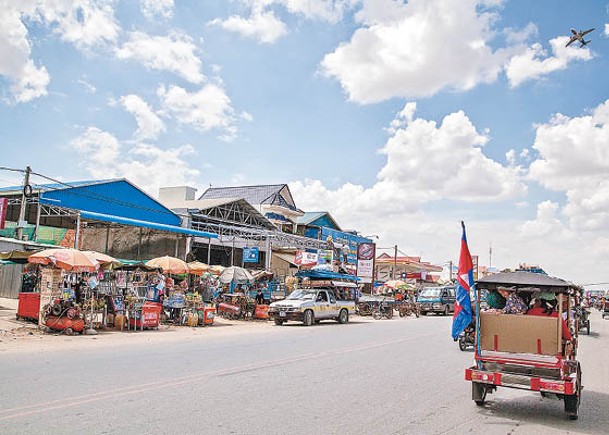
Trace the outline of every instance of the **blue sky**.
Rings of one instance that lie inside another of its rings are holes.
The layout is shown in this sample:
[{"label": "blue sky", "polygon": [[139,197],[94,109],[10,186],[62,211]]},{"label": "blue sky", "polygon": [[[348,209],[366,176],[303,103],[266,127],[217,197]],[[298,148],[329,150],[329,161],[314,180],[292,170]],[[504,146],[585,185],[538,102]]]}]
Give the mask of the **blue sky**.
[{"label": "blue sky", "polygon": [[[489,246],[493,246],[492,266],[514,267],[523,262],[542,265],[549,273],[584,283],[609,281],[609,96],[608,65],[609,1],[515,0],[226,0],[186,1],[158,0],[122,1],[2,1],[0,39],[0,138],[3,166],[21,168],[29,165],[36,171],[62,180],[126,177],[155,196],[161,186],[189,185],[199,187],[288,182],[301,210],[329,210],[342,226],[379,236],[381,246],[398,244],[401,251],[441,264],[458,257],[460,220],[466,220],[471,248],[487,266]],[[595,28],[589,46],[564,48],[571,29]],[[19,184],[19,176],[2,170],[0,184]]]}]

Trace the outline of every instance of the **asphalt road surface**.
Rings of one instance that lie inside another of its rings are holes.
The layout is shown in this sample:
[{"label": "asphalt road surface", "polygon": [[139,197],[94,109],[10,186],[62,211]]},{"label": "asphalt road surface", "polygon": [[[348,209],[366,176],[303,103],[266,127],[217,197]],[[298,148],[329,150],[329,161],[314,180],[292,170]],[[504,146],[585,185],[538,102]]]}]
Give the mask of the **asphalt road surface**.
[{"label": "asphalt road surface", "polygon": [[565,418],[562,401],[519,390],[499,389],[481,409],[471,401],[471,385],[464,380],[464,369],[472,363],[472,351],[461,352],[449,336],[451,318],[439,316],[372,321],[353,317],[347,326],[329,322],[309,327],[293,324],[278,326],[264,324],[259,327],[219,326],[234,329],[235,333],[221,335],[205,332],[193,338],[150,344],[143,332],[140,340],[125,346],[22,352],[0,352],[0,434],[108,434],[161,433],[200,434],[438,434],[451,433],[522,434],[567,433],[600,434],[609,432],[609,320],[603,321],[598,311],[592,312],[592,335],[580,337],[579,357],[582,364],[584,389],[579,421],[571,421]]}]

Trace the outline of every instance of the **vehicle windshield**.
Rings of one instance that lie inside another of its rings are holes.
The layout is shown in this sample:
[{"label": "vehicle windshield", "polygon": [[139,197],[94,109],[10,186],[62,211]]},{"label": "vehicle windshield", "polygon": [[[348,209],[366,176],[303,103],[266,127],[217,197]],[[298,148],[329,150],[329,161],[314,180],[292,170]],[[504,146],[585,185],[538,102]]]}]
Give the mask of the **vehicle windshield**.
[{"label": "vehicle windshield", "polygon": [[442,290],[442,288],[424,288],[421,292],[419,296],[419,297],[428,298],[436,298],[440,297]]},{"label": "vehicle windshield", "polygon": [[290,293],[287,297],[287,299],[292,300],[313,299],[314,299],[318,291],[314,290],[297,289]]}]

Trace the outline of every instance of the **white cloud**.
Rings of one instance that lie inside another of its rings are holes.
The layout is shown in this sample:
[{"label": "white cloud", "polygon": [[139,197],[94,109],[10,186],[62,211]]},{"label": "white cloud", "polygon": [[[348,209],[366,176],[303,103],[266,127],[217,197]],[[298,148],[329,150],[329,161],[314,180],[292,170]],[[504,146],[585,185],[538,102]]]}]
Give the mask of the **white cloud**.
[{"label": "white cloud", "polygon": [[96,127],[88,127],[82,134],[71,141],[71,146],[77,153],[83,157],[82,165],[94,178],[110,178],[118,176],[116,164],[119,162],[119,157],[121,150],[121,144],[113,135]]},{"label": "white cloud", "polygon": [[387,157],[387,162],[378,175],[380,180],[399,184],[400,189],[410,192],[424,191],[429,199],[443,198],[467,200],[501,200],[518,196],[526,190],[519,178],[519,169],[506,167],[486,157],[481,150],[488,141],[487,137],[479,133],[465,114],[461,111],[447,115],[439,126],[433,121],[415,119],[412,105],[407,104],[404,110],[398,115],[402,122],[400,126],[395,119],[391,126],[395,129],[382,151]]},{"label": "white cloud", "polygon": [[563,212],[569,217],[571,228],[585,230],[609,230],[609,181],[606,176],[609,172],[609,150],[606,146],[609,142],[609,99],[594,109],[590,114],[572,118],[559,114],[553,116],[550,122],[537,126],[535,141],[533,147],[539,154],[538,158],[530,164],[529,177],[549,189],[566,193],[568,200]]},{"label": "white cloud", "polygon": [[533,44],[523,53],[515,56],[510,59],[506,67],[506,73],[511,87],[516,87],[526,81],[540,78],[554,71],[566,69],[570,61],[579,60],[586,61],[592,59],[592,55],[589,49],[581,49],[575,46],[565,47],[568,37],[558,37],[549,41],[552,49],[552,55],[548,56],[546,51],[542,48],[541,44]]},{"label": "white cloud", "polygon": [[[489,139],[478,132],[464,113],[459,111],[446,116],[440,125],[432,121],[414,118],[415,104],[407,103],[388,129],[391,135],[381,152],[387,155],[387,162],[377,175],[378,181],[370,188],[349,183],[333,190],[326,187],[318,180],[296,181],[290,185],[300,208],[307,210],[322,209],[331,205],[331,211],[340,222],[347,221],[349,226],[357,228],[367,227],[378,218],[378,213],[382,210],[383,224],[388,219],[398,220],[406,215],[417,215],[421,213],[423,205],[430,202],[444,199],[470,202],[507,200],[521,195],[527,190],[520,180],[520,168],[505,167],[483,155],[482,147]],[[373,232],[383,230],[374,227]]]},{"label": "white cloud", "polygon": [[0,13],[0,74],[8,79],[11,84],[10,88],[12,96],[15,102],[23,103],[48,94],[47,87],[50,81],[50,77],[45,66],[38,67],[31,58],[31,45],[27,38],[29,32],[21,20],[21,13],[13,3],[3,4]]},{"label": "white cloud", "polygon": [[165,131],[165,126],[162,120],[154,113],[146,102],[140,97],[136,95],[129,95],[121,97],[120,101],[126,111],[132,114],[135,118],[138,125],[138,128],[134,135],[137,140],[156,139],[161,132]]},{"label": "white cloud", "polygon": [[256,39],[261,43],[273,43],[288,33],[288,29],[285,23],[277,16],[276,11],[283,8],[287,13],[303,17],[310,20],[320,20],[331,23],[337,23],[344,15],[345,11],[360,3],[360,0],[240,0],[249,10],[249,15],[232,15],[225,19],[216,18],[207,24],[220,26],[226,30],[238,33],[245,37]]},{"label": "white cloud", "polygon": [[157,94],[162,101],[162,106],[165,111],[175,117],[180,123],[191,125],[199,130],[206,131],[213,129],[218,129],[223,131],[221,138],[228,141],[232,140],[236,135],[235,114],[230,99],[221,87],[215,84],[207,84],[196,93],[189,93],[185,89],[175,85],[168,88],[162,86],[157,90]]},{"label": "white cloud", "polygon": [[140,8],[144,16],[149,19],[153,19],[159,16],[163,18],[171,18],[173,14],[174,0],[140,0]]},{"label": "white cloud", "polygon": [[32,48],[29,39],[29,33],[24,23],[27,19],[45,25],[62,39],[83,50],[87,50],[95,46],[114,43],[118,36],[119,28],[114,16],[115,0],[39,0],[41,1],[2,2],[0,6],[0,75],[5,76],[11,84],[10,89],[15,102],[24,103],[48,94],[47,87],[50,82],[49,74],[44,66],[37,66],[31,56]]},{"label": "white cloud", "polygon": [[83,78],[84,79],[79,79],[78,78],[77,83],[82,85],[85,89],[87,93],[91,94],[95,94],[97,92],[97,88],[91,83],[85,79]]},{"label": "white cloud", "polygon": [[544,239],[550,235],[554,238],[558,238],[561,234],[565,235],[566,229],[558,217],[559,209],[559,204],[547,200],[538,204],[536,217],[535,220],[525,222],[520,229],[522,237],[531,237],[539,239]]},{"label": "white cloud", "polygon": [[201,62],[195,53],[197,48],[192,39],[187,35],[175,32],[167,36],[153,36],[140,32],[131,32],[127,41],[116,52],[119,59],[133,59],[140,62],[149,69],[171,72],[192,83],[198,84],[204,81],[205,77],[201,72]]},{"label": "white cloud", "polygon": [[116,42],[120,28],[114,16],[114,8],[117,0],[40,0],[37,12],[37,18],[47,23],[62,40],[70,42],[80,49],[88,49],[96,45]]},{"label": "white cloud", "polygon": [[71,141],[71,146],[81,158],[81,165],[92,177],[101,178],[125,177],[151,194],[156,195],[160,186],[180,184],[194,184],[200,172],[191,166],[189,157],[195,153],[194,147],[187,145],[178,148],[162,149],[154,145],[139,143],[131,148],[125,148],[115,136],[96,127],[87,127],[82,134]]},{"label": "white cloud", "polygon": [[487,83],[496,80],[510,54],[510,50],[501,49],[494,52],[487,43],[495,36],[491,28],[496,18],[496,14],[486,11],[480,11],[485,2],[473,0],[450,1],[434,0],[412,0],[405,4],[386,1],[367,3],[357,16],[364,26],[355,31],[350,41],[339,45],[333,52],[326,55],[321,64],[322,71],[328,76],[338,79],[351,100],[364,103],[375,102],[394,97],[422,97],[432,95],[443,89],[468,90],[480,83]]},{"label": "white cloud", "polygon": [[[338,22],[343,16],[344,12],[360,2],[357,0],[276,0],[275,3],[283,5],[287,11],[293,14],[299,14],[308,19],[317,19],[333,23]],[[262,0],[265,2],[269,0]]]},{"label": "white cloud", "polygon": [[249,18],[246,18],[236,15],[231,16],[224,20],[216,19],[209,22],[212,25],[218,25],[226,30],[232,31],[240,34],[246,37],[254,38],[263,43],[272,43],[287,34],[287,29],[285,24],[279,19],[275,15],[273,11],[260,11],[253,12]]},{"label": "white cloud", "polygon": [[605,36],[609,36],[609,24],[605,24],[604,29],[604,34]]}]

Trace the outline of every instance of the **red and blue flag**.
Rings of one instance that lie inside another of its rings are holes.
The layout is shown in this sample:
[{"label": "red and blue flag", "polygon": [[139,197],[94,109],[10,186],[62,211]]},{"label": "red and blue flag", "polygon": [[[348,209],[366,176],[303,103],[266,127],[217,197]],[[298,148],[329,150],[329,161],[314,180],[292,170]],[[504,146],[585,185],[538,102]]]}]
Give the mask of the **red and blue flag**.
[{"label": "red and blue flag", "polygon": [[452,327],[452,335],[453,339],[457,339],[459,335],[470,323],[473,315],[471,306],[470,291],[474,289],[473,268],[473,264],[467,243],[465,225],[461,221],[462,229],[462,235],[457,279],[456,294],[456,301],[454,311]]}]

